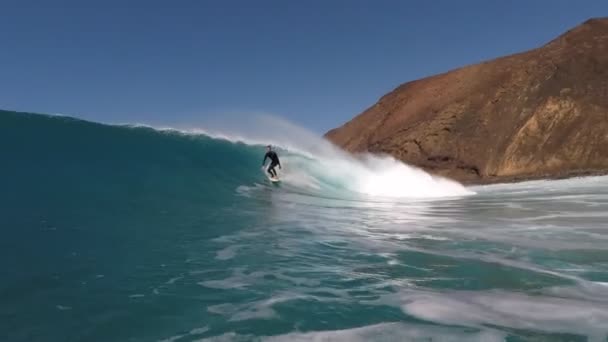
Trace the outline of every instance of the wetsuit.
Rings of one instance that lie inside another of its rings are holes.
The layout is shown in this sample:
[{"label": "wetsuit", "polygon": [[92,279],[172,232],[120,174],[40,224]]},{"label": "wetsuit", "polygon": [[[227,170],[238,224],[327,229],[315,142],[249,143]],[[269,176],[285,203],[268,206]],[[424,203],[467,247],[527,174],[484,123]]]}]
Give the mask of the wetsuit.
[{"label": "wetsuit", "polygon": [[273,151],[269,151],[265,154],[264,159],[262,164],[263,166],[267,158],[268,158],[272,161],[267,169],[267,172],[273,177],[277,176],[276,170],[274,168],[278,165],[280,168],[281,166],[277,153]]}]

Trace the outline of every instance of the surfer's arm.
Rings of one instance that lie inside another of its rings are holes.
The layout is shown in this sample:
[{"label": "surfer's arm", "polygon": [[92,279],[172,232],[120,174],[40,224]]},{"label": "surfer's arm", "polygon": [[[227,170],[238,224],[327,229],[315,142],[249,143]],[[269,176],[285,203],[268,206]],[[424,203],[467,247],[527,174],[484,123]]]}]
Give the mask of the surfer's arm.
[{"label": "surfer's arm", "polygon": [[263,160],[262,165],[263,167],[265,163],[265,162],[268,157],[268,153],[266,153]]},{"label": "surfer's arm", "polygon": [[282,169],[282,167],[279,159],[277,155],[277,163],[279,167],[279,169]]}]

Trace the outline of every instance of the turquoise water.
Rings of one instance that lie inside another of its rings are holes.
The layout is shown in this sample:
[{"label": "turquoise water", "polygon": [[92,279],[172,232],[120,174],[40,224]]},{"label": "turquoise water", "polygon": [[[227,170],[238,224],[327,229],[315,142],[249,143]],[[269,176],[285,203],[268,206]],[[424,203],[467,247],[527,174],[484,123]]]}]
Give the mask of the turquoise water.
[{"label": "turquoise water", "polygon": [[608,178],[602,177],[468,188],[435,180],[387,158],[373,160],[384,172],[338,154],[321,156],[309,151],[279,150],[285,165],[280,186],[271,185],[260,170],[263,146],[191,134],[140,127],[109,126],[67,118],[0,112],[0,153],[2,157],[0,203],[0,341],[409,341],[607,341],[608,331]]}]

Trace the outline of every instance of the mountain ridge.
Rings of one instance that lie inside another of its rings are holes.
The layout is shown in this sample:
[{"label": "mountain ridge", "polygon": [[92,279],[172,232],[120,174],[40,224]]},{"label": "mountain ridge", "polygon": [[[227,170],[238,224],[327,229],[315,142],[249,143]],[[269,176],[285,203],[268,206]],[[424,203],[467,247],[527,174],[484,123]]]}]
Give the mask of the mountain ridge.
[{"label": "mountain ridge", "polygon": [[608,169],[608,149],[602,147],[608,140],[608,18],[593,18],[566,32],[538,48],[466,66],[402,84],[380,98],[378,102],[342,126],[329,131],[325,136],[332,142],[350,152],[368,152],[388,154],[433,173],[469,183],[483,183],[525,179],[566,177],[572,175],[605,173]]}]

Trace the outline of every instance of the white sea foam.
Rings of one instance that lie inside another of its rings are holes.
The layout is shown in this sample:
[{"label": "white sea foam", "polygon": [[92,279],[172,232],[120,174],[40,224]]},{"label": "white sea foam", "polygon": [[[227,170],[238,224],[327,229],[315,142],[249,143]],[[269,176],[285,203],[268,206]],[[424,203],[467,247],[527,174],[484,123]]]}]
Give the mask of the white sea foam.
[{"label": "white sea foam", "polygon": [[183,278],[183,276],[177,276],[179,277],[174,277],[168,280],[165,284],[167,285],[171,285],[175,283],[177,281]]},{"label": "white sea foam", "polygon": [[[589,337],[593,341],[606,340],[608,328],[608,306],[604,303],[596,303],[592,301],[508,292],[504,291],[493,291],[475,292],[469,291],[437,292],[413,290],[404,290],[399,294],[402,310],[406,313],[423,320],[444,324],[477,327],[490,326],[505,327],[517,329],[542,331],[552,333],[575,333]],[[391,302],[393,298],[386,301]]]},{"label": "white sea foam", "polygon": [[431,175],[420,169],[406,164],[386,155],[363,154],[356,156],[348,154],[317,135],[279,118],[266,116],[257,116],[255,121],[252,120],[246,124],[215,130],[179,126],[175,128],[166,127],[156,128],[162,130],[175,130],[187,134],[200,134],[215,138],[252,145],[264,146],[270,144],[284,151],[281,156],[284,166],[281,176],[282,182],[298,187],[307,187],[318,190],[325,186],[334,186],[359,194],[377,197],[402,198],[434,198],[469,195],[474,193],[457,182]]},{"label": "white sea foam", "polygon": [[216,255],[215,259],[220,260],[228,260],[234,258],[238,249],[242,247],[243,246],[237,245],[231,245],[217,252]]},{"label": "white sea foam", "polygon": [[175,342],[185,338],[188,337],[199,335],[206,333],[209,329],[210,328],[206,326],[199,328],[195,328],[189,331],[188,333],[184,334],[175,335],[165,339],[160,340],[157,342]]},{"label": "white sea foam", "polygon": [[491,329],[475,330],[453,327],[442,327],[420,324],[392,323],[382,323],[362,327],[339,330],[304,332],[293,332],[285,334],[258,338],[248,335],[242,335],[232,332],[221,335],[200,340],[207,342],[232,341],[254,341],[277,342],[289,341],[301,342],[342,341],[347,342],[380,341],[440,341],[444,342],[459,341],[478,341],[483,342],[504,341],[505,334]]}]

